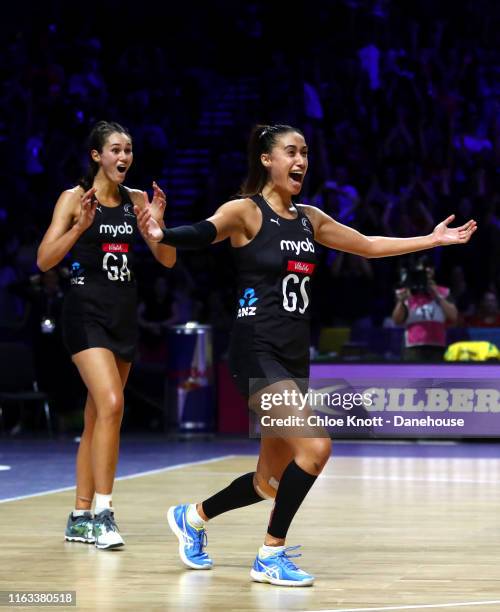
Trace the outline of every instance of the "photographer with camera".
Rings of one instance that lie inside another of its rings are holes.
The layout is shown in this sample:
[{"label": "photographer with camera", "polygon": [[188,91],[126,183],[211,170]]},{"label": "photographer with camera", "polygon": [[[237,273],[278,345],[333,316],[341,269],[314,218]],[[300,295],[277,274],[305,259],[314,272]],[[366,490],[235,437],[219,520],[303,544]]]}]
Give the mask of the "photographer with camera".
[{"label": "photographer with camera", "polygon": [[446,340],[446,323],[455,324],[458,318],[458,312],[456,307],[449,299],[449,288],[437,285],[434,279],[434,266],[424,255],[407,268],[402,268],[400,283],[400,288],[396,289],[396,304],[392,313],[392,319],[398,325],[405,325],[405,345],[403,353],[403,360],[415,362],[433,362],[442,361]]}]

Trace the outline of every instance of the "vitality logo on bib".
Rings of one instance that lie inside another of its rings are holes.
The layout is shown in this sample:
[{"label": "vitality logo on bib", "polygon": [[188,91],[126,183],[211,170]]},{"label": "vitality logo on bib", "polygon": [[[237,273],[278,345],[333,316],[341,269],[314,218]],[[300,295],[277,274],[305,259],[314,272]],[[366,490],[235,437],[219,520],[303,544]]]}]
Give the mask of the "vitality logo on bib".
[{"label": "vitality logo on bib", "polygon": [[255,295],[255,290],[252,288],[247,288],[244,292],[243,297],[239,299],[239,307],[237,317],[239,318],[249,316],[255,316],[256,312],[256,306],[253,305],[259,300]]},{"label": "vitality logo on bib", "polygon": [[287,263],[287,268],[285,269],[289,272],[294,272],[302,274],[306,274],[311,276],[314,272],[316,264],[306,262],[289,260]]},{"label": "vitality logo on bib", "polygon": [[128,253],[129,251],[129,244],[127,243],[103,243],[101,247],[104,252],[113,252]]},{"label": "vitality logo on bib", "polygon": [[99,234],[111,234],[114,238],[118,235],[129,235],[133,233],[133,226],[125,222],[117,225],[109,224],[100,224],[99,229]]}]

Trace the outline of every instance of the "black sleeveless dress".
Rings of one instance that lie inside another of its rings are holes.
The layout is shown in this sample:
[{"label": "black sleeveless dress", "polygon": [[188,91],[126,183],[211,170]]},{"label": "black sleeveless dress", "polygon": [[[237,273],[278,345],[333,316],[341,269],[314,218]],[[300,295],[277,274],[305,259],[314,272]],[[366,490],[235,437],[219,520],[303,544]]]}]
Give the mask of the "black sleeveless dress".
[{"label": "black sleeveless dress", "polygon": [[71,251],[71,285],[64,302],[62,321],[64,344],[72,355],[89,348],[98,347],[107,348],[124,361],[131,362],[135,353],[137,341],[137,295],[133,256],[133,245],[138,233],[132,201],[128,190],[120,185],[121,204],[115,207],[98,204],[93,224],[81,235]]},{"label": "black sleeveless dress", "polygon": [[250,243],[242,247],[232,249],[237,269],[239,304],[230,342],[229,365],[234,380],[242,394],[247,397],[269,384],[278,380],[295,379],[302,391],[308,387],[309,367],[310,324],[310,281],[317,265],[313,228],[309,219],[299,207],[297,219],[287,219],[277,215],[260,194],[252,198],[262,212],[262,224],[260,230]]}]

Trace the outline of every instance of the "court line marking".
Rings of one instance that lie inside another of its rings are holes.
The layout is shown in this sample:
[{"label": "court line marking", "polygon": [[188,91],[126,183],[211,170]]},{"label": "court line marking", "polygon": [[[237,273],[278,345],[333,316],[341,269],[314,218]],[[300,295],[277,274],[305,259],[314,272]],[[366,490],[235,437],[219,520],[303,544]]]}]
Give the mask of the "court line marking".
[{"label": "court line marking", "polygon": [[489,484],[498,485],[500,484],[500,480],[457,478],[452,478],[432,476],[428,477],[420,476],[395,476],[373,475],[368,474],[364,475],[327,475],[320,474],[319,478],[326,479],[353,480],[367,480],[390,481],[424,482],[470,484]]},{"label": "court line marking", "polygon": [[[476,479],[437,477],[415,477],[367,475],[340,475],[320,474],[319,479],[348,480],[366,480],[389,481],[397,481],[442,483],[463,484],[481,484],[500,485],[500,479],[493,480],[487,479]],[[218,473],[219,475],[232,476],[237,476],[239,471],[224,471]],[[196,470],[196,475],[211,475],[212,472],[200,470]],[[237,457],[247,457],[244,455],[237,455]]]},{"label": "court line marking", "polygon": [[411,605],[399,606],[381,607],[359,608],[328,609],[318,610],[313,612],[382,612],[394,610],[417,610],[435,608],[447,608],[469,606],[478,606],[499,604],[500,600],[493,600],[495,601],[471,602],[459,602],[455,603],[433,604]]},{"label": "court line marking", "polygon": [[[206,464],[233,458],[237,457],[240,455],[230,454],[196,461],[182,463],[169,466],[135,473],[115,478],[115,480],[124,480],[166,472],[185,467],[189,467],[195,465]],[[75,485],[70,486],[24,495],[12,497],[10,498],[0,499],[0,503],[3,503],[15,501],[57,493],[75,489]]]},{"label": "court line marking", "polygon": [[[476,484],[500,484],[499,480],[493,481],[487,480],[438,478],[388,476],[384,475],[332,475],[320,474],[319,479],[359,480],[404,481],[439,482]],[[175,469],[214,462],[232,458],[251,457],[255,457],[255,455],[239,454],[229,454],[223,456],[179,464],[118,477],[114,480],[124,480],[132,478],[155,474]],[[75,485],[54,489],[50,489],[46,491],[2,499],[0,499],[0,504],[35,497],[67,491],[75,488]],[[232,473],[234,472],[227,472],[226,474]]]}]

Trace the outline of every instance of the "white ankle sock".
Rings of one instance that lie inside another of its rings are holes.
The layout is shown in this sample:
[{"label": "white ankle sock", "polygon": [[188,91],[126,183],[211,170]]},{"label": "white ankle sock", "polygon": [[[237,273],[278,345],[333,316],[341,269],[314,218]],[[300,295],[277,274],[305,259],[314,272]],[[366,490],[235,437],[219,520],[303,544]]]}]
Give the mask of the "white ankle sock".
[{"label": "white ankle sock", "polygon": [[78,509],[74,508],[72,512],[73,517],[77,517],[82,516],[87,513],[91,513],[91,510],[89,509]]},{"label": "white ankle sock", "polygon": [[191,526],[197,529],[203,528],[206,522],[199,514],[196,508],[196,504],[189,504],[187,512],[187,520]]},{"label": "white ankle sock", "polygon": [[285,546],[274,546],[262,545],[259,550],[259,555],[261,558],[265,558],[285,549]]},{"label": "white ankle sock", "polygon": [[112,494],[105,495],[107,494],[103,494],[95,493],[95,515],[101,512],[104,510],[109,509],[113,511],[112,504]]}]

